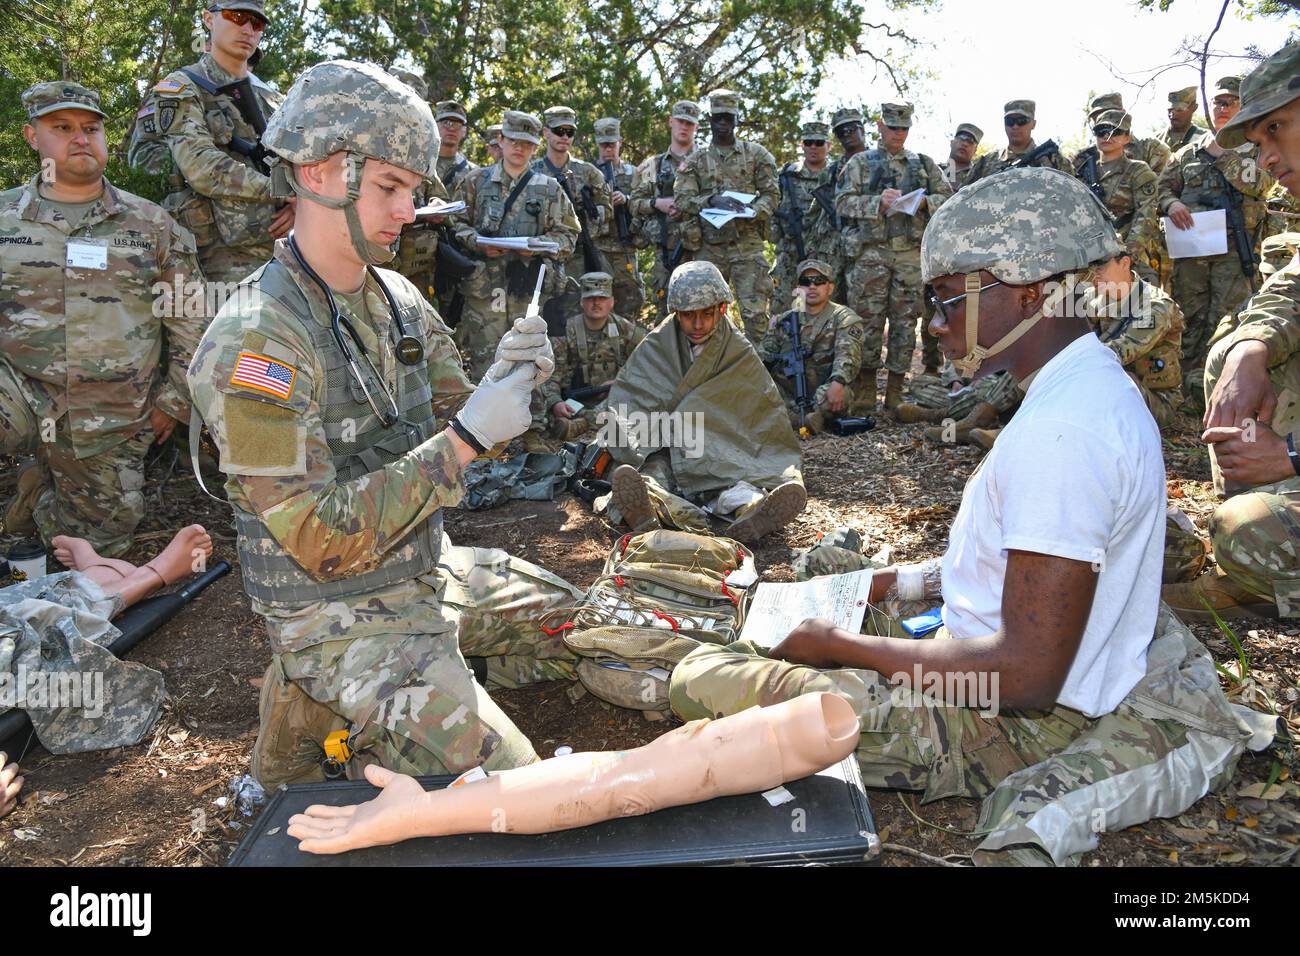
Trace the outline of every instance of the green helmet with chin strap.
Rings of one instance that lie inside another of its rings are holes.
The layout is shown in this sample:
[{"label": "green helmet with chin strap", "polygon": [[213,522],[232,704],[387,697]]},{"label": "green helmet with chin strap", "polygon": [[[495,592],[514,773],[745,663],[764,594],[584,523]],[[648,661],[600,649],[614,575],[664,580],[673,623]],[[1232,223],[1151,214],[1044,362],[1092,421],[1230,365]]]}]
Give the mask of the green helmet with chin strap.
[{"label": "green helmet with chin strap", "polygon": [[953,364],[964,377],[972,377],[984,358],[1005,350],[1033,327],[1062,296],[1046,296],[1041,308],[988,348],[978,345],[980,271],[987,271],[1005,285],[1026,286],[1063,273],[1075,273],[1126,252],[1108,212],[1086,185],[1069,175],[1051,168],[1010,169],[973,183],[958,192],[935,212],[923,235],[921,251],[923,282],[928,283],[941,276],[960,275],[965,278],[966,354]]},{"label": "green helmet with chin strap", "polygon": [[[318,63],[299,77],[268,122],[261,142],[271,154],[271,194],[282,199],[294,195],[344,212],[352,246],[364,263],[378,265],[392,260],[395,249],[369,241],[364,234],[356,208],[365,160],[369,158],[401,167],[431,181],[435,176],[440,137],[429,106],[410,87],[373,64],[342,60]],[[337,199],[321,196],[300,185],[290,167],[319,162],[338,152],[347,153],[346,176],[347,198]]]}]

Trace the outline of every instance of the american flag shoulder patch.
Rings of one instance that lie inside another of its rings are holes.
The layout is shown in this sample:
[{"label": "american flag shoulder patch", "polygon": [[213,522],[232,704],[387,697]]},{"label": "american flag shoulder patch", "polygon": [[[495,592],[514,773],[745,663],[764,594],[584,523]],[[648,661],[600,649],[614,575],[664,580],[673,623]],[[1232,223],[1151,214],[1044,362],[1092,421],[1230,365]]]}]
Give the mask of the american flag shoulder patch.
[{"label": "american flag shoulder patch", "polygon": [[229,384],[262,392],[287,401],[291,396],[297,373],[295,368],[257,353],[240,351]]}]

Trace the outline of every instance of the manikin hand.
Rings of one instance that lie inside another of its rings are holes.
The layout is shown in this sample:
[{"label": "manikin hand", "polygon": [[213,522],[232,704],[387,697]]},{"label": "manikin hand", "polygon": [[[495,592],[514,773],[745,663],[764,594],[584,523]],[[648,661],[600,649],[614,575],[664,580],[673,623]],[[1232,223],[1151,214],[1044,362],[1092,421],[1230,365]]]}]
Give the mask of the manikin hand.
[{"label": "manikin hand", "polygon": [[0,817],[4,816],[16,807],[17,797],[23,786],[24,778],[19,775],[19,768],[17,763],[8,763],[8,756],[0,750]]},{"label": "manikin hand", "polygon": [[549,378],[554,368],[554,355],[545,320],[539,316],[529,317],[519,317],[498,343],[493,362],[488,371],[486,378],[500,379],[509,374],[515,363],[530,363],[535,366],[534,387],[539,386]]},{"label": "manikin hand", "polygon": [[363,804],[339,807],[312,805],[303,813],[290,817],[287,834],[300,840],[299,850],[315,853],[336,853],[365,847],[392,844],[411,837],[425,796],[425,790],[415,779],[372,764],[364,769],[366,779],[382,791],[377,797]]}]

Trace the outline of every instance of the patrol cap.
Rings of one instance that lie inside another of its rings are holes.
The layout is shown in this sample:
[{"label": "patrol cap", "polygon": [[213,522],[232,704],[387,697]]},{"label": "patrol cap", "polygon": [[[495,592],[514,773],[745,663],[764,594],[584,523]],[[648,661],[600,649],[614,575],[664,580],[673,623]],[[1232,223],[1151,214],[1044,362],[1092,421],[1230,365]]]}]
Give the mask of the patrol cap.
[{"label": "patrol cap", "polygon": [[264,9],[264,0],[213,0],[206,8],[211,11],[232,10],[241,10],[258,14],[265,20],[269,20]]},{"label": "patrol cap", "polygon": [[535,115],[520,111],[509,110],[504,113],[500,131],[500,135],[506,138],[522,140],[539,145],[542,128],[542,123]]},{"label": "patrol cap", "polygon": [[828,140],[830,136],[830,128],[828,124],[822,121],[810,121],[802,124],[800,128],[800,134],[802,139],[806,140],[813,139]]},{"label": "patrol cap", "polygon": [[1117,92],[1098,95],[1093,98],[1089,105],[1089,121],[1095,123],[1097,115],[1108,110],[1116,109],[1123,110],[1122,94]]},{"label": "patrol cap", "polygon": [[1168,94],[1168,100],[1172,108],[1181,109],[1192,108],[1196,106],[1198,88],[1195,86],[1190,86],[1179,90],[1173,91]]},{"label": "patrol cap", "polygon": [[1251,123],[1300,97],[1300,44],[1289,44],[1265,60],[1245,77],[1240,84],[1241,109],[1217,134],[1216,141],[1225,148],[1234,148],[1245,142],[1245,131]]},{"label": "patrol cap", "polygon": [[597,120],[594,125],[595,140],[598,144],[616,142],[621,141],[621,120],[614,117],[605,117]]},{"label": "patrol cap", "polygon": [[694,101],[686,100],[680,100],[673,104],[671,111],[671,118],[687,121],[698,125],[700,117],[701,111],[700,105]]},{"label": "patrol cap", "polygon": [[1240,98],[1240,88],[1242,80],[1241,76],[1226,76],[1218,80],[1211,96],[1213,97],[1222,94]]},{"label": "patrol cap", "polygon": [[831,266],[821,260],[813,259],[807,259],[799,263],[795,275],[800,276],[807,271],[814,271],[826,278],[834,282],[835,274]]},{"label": "patrol cap", "polygon": [[1127,133],[1131,131],[1132,115],[1123,109],[1106,109],[1093,117],[1093,126],[1111,126],[1122,132]]},{"label": "patrol cap", "polygon": [[1035,113],[1036,105],[1035,101],[1026,99],[1020,99],[1007,102],[1004,106],[1004,116],[1023,116],[1031,120],[1035,119]]},{"label": "patrol cap", "polygon": [[717,266],[707,260],[696,260],[679,265],[670,276],[667,292],[667,309],[672,312],[692,311],[732,302],[734,297]]},{"label": "patrol cap", "polygon": [[581,295],[582,299],[594,297],[613,297],[613,282],[611,274],[597,271],[583,274],[580,279]]},{"label": "patrol cap", "polygon": [[955,136],[966,135],[973,139],[974,142],[977,146],[982,140],[984,133],[978,126],[970,123],[962,123],[957,126]]},{"label": "patrol cap", "polygon": [[543,114],[543,121],[546,128],[551,129],[564,126],[577,126],[577,114],[572,108],[565,106],[553,106],[546,109]]},{"label": "patrol cap", "polygon": [[728,113],[739,116],[740,110],[740,95],[734,91],[725,89],[718,89],[711,92],[708,97],[710,114],[721,114]]},{"label": "patrol cap", "polygon": [[80,109],[96,113],[102,117],[107,116],[100,107],[100,98],[97,93],[79,84],[68,81],[52,81],[33,85],[21,94],[21,100],[30,120],[63,109]]},{"label": "patrol cap", "polygon": [[396,78],[405,83],[417,92],[421,99],[427,99],[428,93],[427,83],[424,78],[417,74],[401,68],[390,68],[389,73]]},{"label": "patrol cap", "polygon": [[856,108],[842,108],[835,111],[832,118],[832,130],[836,130],[841,126],[854,123],[863,124],[864,120],[862,112]]},{"label": "patrol cap", "polygon": [[1282,232],[1266,238],[1261,245],[1261,261],[1259,268],[1261,274],[1270,275],[1276,272],[1290,262],[1300,248],[1300,232]]},{"label": "patrol cap", "polygon": [[913,105],[907,104],[884,103],[881,108],[882,123],[886,126],[908,128],[912,125]]},{"label": "patrol cap", "polygon": [[453,100],[444,100],[436,103],[435,110],[435,120],[441,120],[445,118],[453,118],[461,120],[464,123],[468,123],[468,119],[467,112],[462,104]]},{"label": "patrol cap", "polygon": [[499,123],[490,125],[484,130],[483,135],[484,140],[490,143],[495,143],[502,132],[502,124]]}]

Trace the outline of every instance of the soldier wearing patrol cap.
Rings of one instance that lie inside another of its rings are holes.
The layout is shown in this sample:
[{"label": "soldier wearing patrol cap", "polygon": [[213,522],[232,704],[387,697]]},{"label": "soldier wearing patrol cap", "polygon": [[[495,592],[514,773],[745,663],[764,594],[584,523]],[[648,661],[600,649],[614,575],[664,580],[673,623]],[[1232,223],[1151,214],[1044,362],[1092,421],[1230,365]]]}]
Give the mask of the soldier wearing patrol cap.
[{"label": "soldier wearing patrol cap", "polygon": [[833,114],[831,124],[832,133],[841,146],[842,154],[823,169],[812,192],[812,200],[804,218],[807,256],[829,264],[835,269],[835,302],[846,303],[847,282],[842,250],[842,233],[840,219],[835,210],[835,189],[841,170],[851,157],[865,150],[863,115],[858,108],[840,108]]},{"label": "soldier wearing patrol cap", "polygon": [[[740,320],[748,340],[756,346],[767,329],[772,288],[763,244],[769,222],[779,199],[775,159],[759,144],[735,138],[740,112],[740,98],[734,91],[719,89],[709,95],[711,137],[709,146],[693,153],[682,165],[674,185],[674,201],[683,216],[685,247],[696,249],[695,258],[713,262],[735,290]],[[753,217],[733,219],[718,227],[701,217],[705,208],[739,212],[752,208]],[[749,207],[724,192],[736,192],[755,196]]]},{"label": "soldier wearing patrol cap", "polygon": [[621,160],[621,121],[615,117],[604,117],[596,121],[594,128],[599,160],[597,166],[609,187],[613,213],[609,221],[604,223],[596,239],[596,245],[608,263],[613,280],[615,312],[635,322],[639,321],[645,298],[645,291],[637,261],[636,249],[648,245],[643,233],[635,228],[630,202],[637,168]]},{"label": "soldier wearing patrol cap", "polygon": [[1062,155],[1058,149],[1052,149],[1038,155],[1031,164],[1023,161],[1038,148],[1032,136],[1036,125],[1036,103],[1032,100],[1022,99],[1007,102],[1004,107],[1004,125],[1009,145],[1001,151],[986,153],[975,160],[966,181],[968,185],[980,179],[1011,167],[1021,168],[1026,165],[1037,167],[1051,167],[1072,175],[1073,171],[1068,159]]},{"label": "soldier wearing patrol cap", "polygon": [[[1300,262],[1293,253],[1236,315],[1220,321],[1205,367],[1207,410],[1204,421],[1216,491],[1230,496],[1216,509],[1209,523],[1217,569],[1188,584],[1167,586],[1162,597],[1185,619],[1207,619],[1203,599],[1224,619],[1254,614],[1294,618],[1300,614],[1300,407]],[[1256,147],[1259,166],[1296,197],[1300,193],[1300,47],[1294,44],[1284,47],[1253,70],[1240,84],[1240,110],[1217,131],[1217,144],[1233,153],[1248,141]]]},{"label": "soldier wearing patrol cap", "polygon": [[553,333],[559,332],[567,315],[577,310],[579,299],[576,277],[590,271],[611,271],[595,242],[607,223],[613,220],[611,190],[601,173],[594,165],[575,158],[572,153],[578,130],[577,113],[567,106],[551,106],[542,114],[546,152],[531,164],[535,171],[554,178],[560,185],[577,214],[580,230],[576,245],[564,264],[567,275],[573,278],[555,298],[548,318]]},{"label": "soldier wearing patrol cap", "polygon": [[683,231],[682,215],[674,200],[675,181],[678,171],[695,148],[695,138],[701,110],[696,102],[681,99],[673,105],[668,119],[670,135],[668,148],[664,152],[647,157],[637,169],[630,201],[634,228],[654,251],[651,285],[656,309],[656,322],[667,316],[666,295],[669,278],[679,264],[691,260],[693,254],[686,248]]},{"label": "soldier wearing patrol cap", "polygon": [[460,149],[468,130],[468,117],[465,109],[458,101],[444,100],[435,104],[435,119],[438,125],[441,139],[437,164],[437,174],[449,193],[455,191],[463,177],[480,167],[466,159]]},{"label": "soldier wearing patrol cap", "polygon": [[135,121],[128,157],[132,164],[158,174],[170,168],[169,194],[162,204],[196,236],[200,263],[208,282],[238,282],[270,257],[273,241],[287,234],[293,225],[294,199],[281,200],[271,197],[261,134],[283,96],[252,74],[250,63],[268,24],[262,0],[216,0],[203,11],[202,20],[208,35],[208,49],[197,62],[169,74],[147,94]]},{"label": "soldier wearing patrol cap", "polygon": [[[960,795],[983,800],[976,864],[1066,864],[1097,845],[1096,819],[1113,829],[1184,811],[1208,791],[1228,784],[1231,768],[1247,747],[1264,748],[1276,721],[1227,702],[1208,651],[1159,601],[1166,494],[1160,435],[1137,392],[1110,352],[1061,301],[1062,276],[1076,277],[1122,251],[1103,208],[1080,182],[1046,169],[1019,169],[970,184],[939,209],[924,236],[923,277],[941,303],[931,323],[963,374],[983,376],[1007,368],[1021,381],[1034,374],[1024,401],[968,483],[943,559],[874,571],[863,635],[807,620],[770,650],[702,643],[675,666],[670,683],[671,708],[684,720],[725,715],[823,690],[849,699],[862,721],[856,757],[867,786],[921,791],[928,800]],[[898,675],[926,673],[983,684],[997,676],[999,691],[957,696],[898,686]],[[942,601],[942,622],[930,639],[919,639],[899,622]]]},{"label": "soldier wearing patrol cap", "polygon": [[[1240,203],[1247,242],[1253,256],[1260,227],[1268,211],[1265,202],[1275,180],[1260,168],[1251,146],[1244,151],[1223,148],[1208,131],[1178,150],[1159,179],[1159,212],[1168,217],[1174,229],[1190,229],[1194,224],[1192,213],[1227,209],[1231,203]],[[1182,341],[1184,386],[1191,409],[1199,412],[1203,404],[1203,369],[1212,335],[1219,320],[1242,303],[1257,285],[1255,264],[1246,267],[1236,249],[1233,235],[1225,215],[1226,253],[1173,260],[1172,294],[1185,316],[1186,328]],[[1213,93],[1212,117],[1216,130],[1223,128],[1240,109],[1240,76],[1221,77]]]},{"label": "soldier wearing patrol cap", "polygon": [[802,157],[801,161],[787,163],[778,174],[780,197],[777,209],[771,220],[769,240],[776,246],[776,258],[770,273],[775,292],[777,306],[781,311],[787,308],[796,289],[797,265],[808,257],[807,219],[813,204],[812,193],[827,165],[830,134],[829,124],[816,120],[803,123],[800,128],[800,146]]},{"label": "soldier wearing patrol cap", "polygon": [[502,130],[502,125],[498,123],[492,124],[485,128],[483,135],[484,142],[491,162],[499,162],[501,158],[501,151],[500,138]]},{"label": "soldier wearing patrol cap", "polygon": [[[511,318],[524,313],[532,299],[541,262],[547,263],[542,289],[542,306],[567,287],[563,264],[573,252],[578,234],[578,222],[572,205],[557,180],[530,167],[530,159],[540,140],[543,125],[535,115],[513,110],[504,114],[501,133],[502,161],[465,175],[452,198],[466,203],[465,211],[452,215],[453,230],[461,248],[479,252],[486,258],[459,287],[466,300],[462,319],[456,328],[456,341],[466,358],[472,375],[485,373]],[[534,254],[527,251],[503,250],[479,244],[480,237],[536,237],[557,243],[559,251]]]},{"label": "soldier wearing patrol cap", "polygon": [[983,137],[983,132],[979,127],[969,123],[960,123],[950,144],[950,154],[947,161],[938,165],[955,192],[967,182],[975,152]]},{"label": "soldier wearing patrol cap", "polygon": [[1202,136],[1207,131],[1192,122],[1197,106],[1197,86],[1190,86],[1181,90],[1173,91],[1168,94],[1169,106],[1167,110],[1169,126],[1163,137],[1164,143],[1172,153]]},{"label": "soldier wearing patrol cap", "polygon": [[133,532],[144,515],[144,458],[152,442],[166,440],[178,421],[189,420],[190,399],[184,376],[207,319],[193,236],[158,205],[113,187],[103,176],[108,154],[99,95],[74,82],[40,82],[21,95],[29,121],[23,135],[40,159],[41,170],[27,183],[0,194],[0,453],[36,457],[20,475],[17,494],[4,517],[6,533],[39,532],[47,547],[56,534],[85,538],[104,556],[119,557],[131,546]]},{"label": "soldier wearing patrol cap", "polygon": [[571,440],[590,432],[598,423],[598,415],[606,406],[606,393],[574,398],[578,410],[568,400],[572,391],[610,386],[634,349],[645,338],[646,330],[625,316],[617,314],[613,278],[609,273],[593,272],[581,276],[581,312],[569,316],[563,336],[552,339],[555,356],[555,373],[539,388],[542,414],[534,416],[534,429],[540,431],[548,425],[552,437]]},{"label": "soldier wearing patrol cap", "polygon": [[[921,314],[920,244],[924,230],[931,217],[953,193],[949,183],[932,158],[903,148],[912,124],[912,105],[885,103],[877,125],[882,146],[854,156],[845,166],[836,189],[836,209],[843,227],[849,306],[862,317],[865,326],[862,365],[854,390],[855,399],[866,412],[876,408],[876,374],[881,362],[882,339],[888,324],[886,408],[897,408],[916,345],[917,321]],[[896,201],[919,188],[925,192],[914,214],[889,214]]]},{"label": "soldier wearing patrol cap", "polygon": [[[847,307],[832,301],[834,290],[834,268],[828,263],[810,259],[799,263],[797,269],[799,294],[794,298],[801,343],[805,351],[804,374],[810,404],[803,421],[814,432],[824,431],[833,419],[842,418],[853,403],[852,387],[859,370],[864,329],[861,318]],[[782,374],[775,364],[781,355],[793,347],[788,333],[779,321],[773,324],[760,345],[760,356],[769,368],[784,396],[796,428],[799,421],[794,382]]]},{"label": "soldier wearing patrol cap", "polygon": [[234,515],[244,587],[265,623],[274,656],[263,685],[252,772],[266,786],[321,777],[320,744],[334,730],[348,732],[349,776],[371,763],[414,774],[516,766],[538,759],[530,743],[484,691],[486,681],[507,685],[572,675],[572,659],[559,643],[522,623],[578,593],[547,571],[497,551],[452,547],[442,528],[442,508],[458,504],[464,493],[463,468],[472,458],[521,434],[529,423],[529,397],[554,366],[542,321],[520,317],[499,344],[492,367],[475,388],[466,378],[447,329],[415,287],[385,268],[401,223],[412,220],[414,189],[433,176],[439,136],[430,108],[408,87],[371,64],[327,60],[298,78],[266,132],[276,191],[300,196],[299,226],[251,280],[255,296],[227,303],[204,335],[188,379],[217,446]]},{"label": "soldier wearing patrol cap", "polygon": [[[1146,163],[1157,175],[1163,171],[1171,155],[1171,151],[1160,138],[1131,137],[1125,147],[1124,152],[1130,159],[1139,160]],[[1116,111],[1129,117],[1131,128],[1131,114],[1126,112],[1121,93],[1106,93],[1093,98],[1089,105],[1088,123],[1090,128],[1097,126],[1099,118],[1103,113]],[[1073,161],[1078,166],[1080,154],[1076,154]],[[1089,146],[1083,152],[1095,150],[1095,146]]]}]

